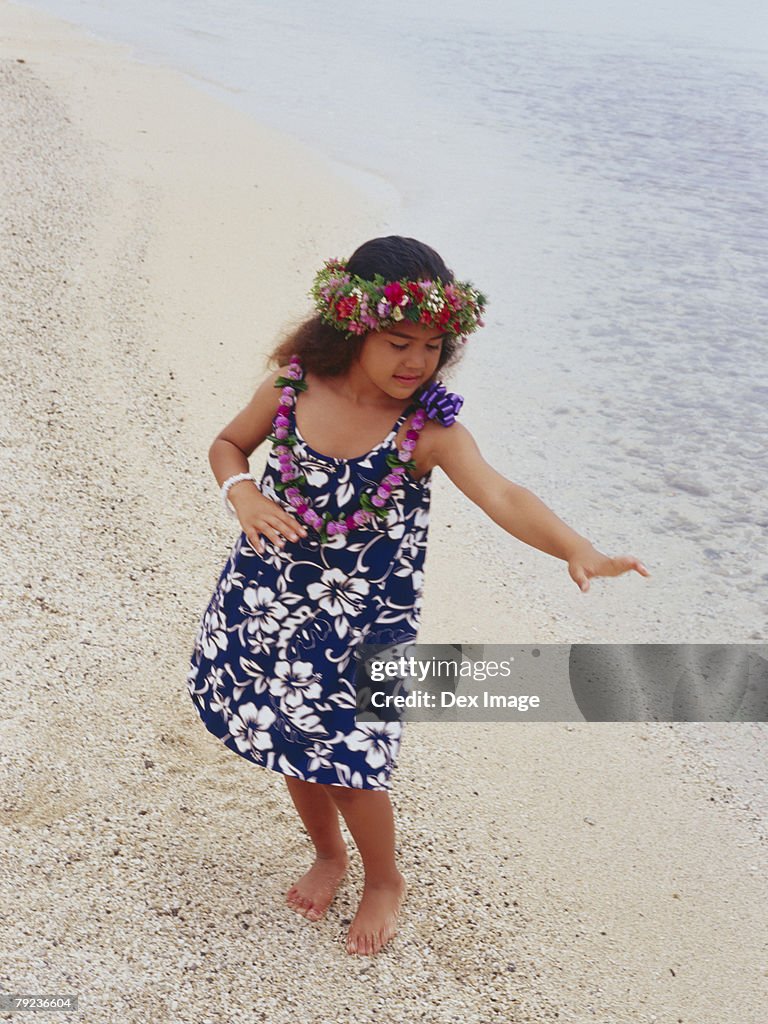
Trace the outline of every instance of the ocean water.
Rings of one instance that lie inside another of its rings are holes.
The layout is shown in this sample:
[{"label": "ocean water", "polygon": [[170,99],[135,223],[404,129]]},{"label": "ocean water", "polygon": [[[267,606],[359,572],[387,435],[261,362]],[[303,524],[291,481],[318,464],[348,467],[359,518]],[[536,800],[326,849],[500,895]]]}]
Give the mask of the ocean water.
[{"label": "ocean water", "polygon": [[768,11],[754,0],[663,3],[556,2],[379,4],[176,0],[40,0],[32,4],[111,40],[129,43],[138,59],[179,69],[227,102],[311,145],[358,175],[361,187],[400,198],[390,230],[423,238],[441,252],[460,278],[470,278],[491,297],[487,329],[471,339],[473,364],[459,378],[499,469],[536,490],[567,522],[571,511],[591,525],[589,536],[617,536],[654,569],[660,563],[674,577],[688,632],[667,639],[692,642],[768,639],[768,506],[768,288],[765,275],[768,250]]}]

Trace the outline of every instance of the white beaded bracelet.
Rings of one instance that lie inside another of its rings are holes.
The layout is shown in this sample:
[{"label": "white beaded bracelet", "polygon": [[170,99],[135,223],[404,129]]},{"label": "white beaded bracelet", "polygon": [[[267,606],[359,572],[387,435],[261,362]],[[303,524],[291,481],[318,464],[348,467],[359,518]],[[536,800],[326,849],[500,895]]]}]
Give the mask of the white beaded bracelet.
[{"label": "white beaded bracelet", "polygon": [[228,498],[228,491],[234,484],[244,480],[251,479],[256,485],[256,478],[249,472],[234,474],[226,480],[221,487],[222,501],[226,510],[233,519],[239,519],[236,513]]}]

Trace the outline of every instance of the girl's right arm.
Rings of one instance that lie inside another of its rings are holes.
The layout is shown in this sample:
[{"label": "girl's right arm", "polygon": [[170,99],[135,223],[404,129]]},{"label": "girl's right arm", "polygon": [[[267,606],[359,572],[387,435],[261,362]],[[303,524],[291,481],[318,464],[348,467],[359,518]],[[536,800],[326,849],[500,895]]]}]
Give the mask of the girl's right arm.
[{"label": "girl's right arm", "polygon": [[[248,458],[272,431],[272,426],[280,400],[279,389],[275,387],[276,378],[287,373],[289,367],[285,366],[272,373],[260,384],[247,406],[228,424],[218,434],[211,445],[208,454],[209,462],[220,488],[231,475],[250,471]],[[300,523],[280,505],[261,493],[253,481],[243,480],[231,486],[228,495],[248,539],[257,551],[263,552],[263,543],[259,535],[264,535],[280,546],[284,545],[284,536],[296,541],[306,534],[306,527]]]}]

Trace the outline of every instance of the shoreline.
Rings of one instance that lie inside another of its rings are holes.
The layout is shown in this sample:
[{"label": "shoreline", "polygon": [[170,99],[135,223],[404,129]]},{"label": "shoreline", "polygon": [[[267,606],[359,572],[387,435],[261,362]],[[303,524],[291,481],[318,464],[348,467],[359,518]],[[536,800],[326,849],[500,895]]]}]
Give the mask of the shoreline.
[{"label": "shoreline", "polygon": [[[327,921],[316,930],[283,910],[282,893],[306,864],[308,848],[279,780],[221,749],[198,723],[182,681],[196,623],[234,538],[204,456],[211,438],[247,399],[287,310],[301,309],[318,251],[376,232],[389,214],[329,175],[310,152],[191,88],[180,74],[123,59],[126,48],[84,38],[48,16],[2,3],[0,161],[5,187],[3,276],[12,285],[5,325],[3,440],[8,579],[6,610],[8,688],[0,785],[9,869],[2,883],[3,903],[31,907],[23,929],[6,923],[6,987],[13,991],[81,991],[89,1021],[151,1019],[161,1005],[174,1021],[200,1021],[215,998],[245,1020],[256,1005],[277,1022],[303,1016],[309,990],[335,1013],[368,1020],[383,1000],[393,1019],[423,1011],[428,1018],[530,1022],[605,1020],[648,1024],[664,1016],[704,1024],[750,1024],[761,984],[762,822],[681,752],[680,731],[663,723],[590,728],[587,724],[455,725],[410,729],[393,789],[404,873],[425,883],[414,890],[391,952],[355,963],[333,944],[360,891],[361,873],[357,858]],[[475,521],[462,496],[441,479],[433,495],[434,536],[425,592],[423,642],[496,638],[463,635],[469,607],[509,608],[493,580],[480,580],[470,542],[458,548],[449,535]],[[517,639],[552,643],[534,608],[514,608]],[[447,608],[439,598],[459,587],[464,599]],[[726,743],[735,727],[716,730]]]}]

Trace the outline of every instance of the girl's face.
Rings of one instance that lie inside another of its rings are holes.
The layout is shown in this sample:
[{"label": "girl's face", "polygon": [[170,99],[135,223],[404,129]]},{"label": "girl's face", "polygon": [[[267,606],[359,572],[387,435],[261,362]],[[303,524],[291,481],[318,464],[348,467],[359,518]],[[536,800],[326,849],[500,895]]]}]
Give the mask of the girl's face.
[{"label": "girl's face", "polygon": [[369,333],[364,340],[358,359],[360,367],[376,385],[392,397],[404,399],[423,386],[436,371],[442,347],[442,334],[438,329],[403,321],[386,329]]}]

